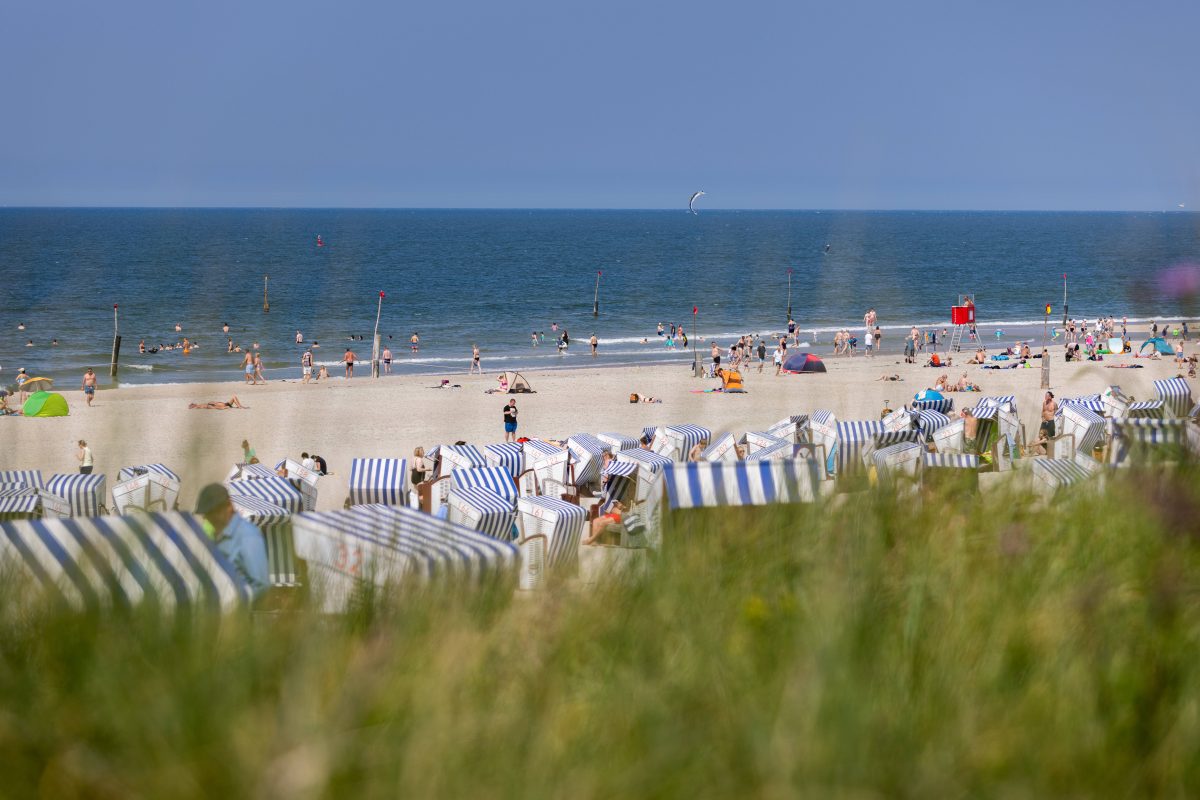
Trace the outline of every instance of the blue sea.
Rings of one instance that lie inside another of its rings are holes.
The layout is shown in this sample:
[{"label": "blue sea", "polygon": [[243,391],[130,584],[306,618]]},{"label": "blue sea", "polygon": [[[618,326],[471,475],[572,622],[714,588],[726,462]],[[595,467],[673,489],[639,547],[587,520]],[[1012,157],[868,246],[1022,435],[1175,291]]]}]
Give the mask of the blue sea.
[{"label": "blue sea", "polygon": [[[860,326],[863,313],[874,306],[891,349],[910,325],[944,328],[959,293],[974,293],[984,340],[1009,340],[1040,327],[1046,302],[1061,324],[1064,273],[1072,317],[1178,320],[1197,313],[1194,291],[1171,283],[1200,261],[1200,215],[1188,213],[750,212],[447,210],[0,209],[0,383],[10,384],[19,366],[73,388],[89,364],[107,381],[116,303],[122,342],[119,382],[137,384],[239,379],[239,356],[227,354],[226,322],[235,344],[261,347],[269,377],[299,377],[297,333],[320,344],[318,362],[338,363],[347,344],[368,360],[379,292],[385,291],[379,329],[395,355],[397,373],[465,374],[473,342],[480,345],[484,371],[653,363],[684,368],[691,354],[667,350],[655,326],[683,323],[691,337],[694,306],[698,344],[784,330],[790,300],[795,319],[818,353],[828,352],[833,329]],[[137,347],[180,342],[184,335],[201,346],[186,356],[179,350],[140,355]],[[565,355],[553,347],[552,324],[568,329],[573,343]],[[586,342],[593,332],[600,338],[600,358],[592,360]],[[415,330],[421,337],[420,353],[410,354],[407,341]],[[599,316],[592,316],[597,272],[600,276]],[[264,276],[269,276],[269,314],[263,311]],[[530,346],[533,331],[544,332],[544,342]]]}]

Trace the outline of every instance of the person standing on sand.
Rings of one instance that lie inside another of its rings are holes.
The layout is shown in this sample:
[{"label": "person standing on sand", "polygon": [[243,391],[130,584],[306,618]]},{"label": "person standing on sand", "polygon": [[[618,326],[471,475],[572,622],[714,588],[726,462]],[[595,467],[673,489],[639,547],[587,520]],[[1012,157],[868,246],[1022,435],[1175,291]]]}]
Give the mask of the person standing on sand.
[{"label": "person standing on sand", "polygon": [[345,378],[350,380],[353,376],[354,368],[354,363],[357,358],[356,354],[349,348],[347,348],[344,355],[345,371]]},{"label": "person standing on sand", "polygon": [[1056,433],[1055,418],[1055,414],[1057,407],[1053,392],[1048,391],[1042,404],[1040,433],[1044,433],[1046,439],[1053,439]]},{"label": "person standing on sand", "polygon": [[720,368],[721,357],[720,350],[715,341],[716,340],[710,342],[711,347],[710,349],[710,353],[712,361],[712,375],[715,376],[716,370]]},{"label": "person standing on sand", "polygon": [[85,440],[78,440],[78,450],[76,457],[80,464],[79,469],[80,474],[88,475],[92,474],[94,465],[93,453]]},{"label": "person standing on sand", "polygon": [[517,406],[515,399],[510,399],[503,410],[503,419],[505,435],[505,442],[516,441],[517,437],[517,417],[518,413]]},{"label": "person standing on sand", "polygon": [[244,382],[254,385],[254,361],[252,351],[247,351],[244,355],[241,364],[244,374]]},{"label": "person standing on sand", "polygon": [[759,364],[758,365],[758,372],[762,373],[764,368],[766,353],[766,349],[764,339],[760,338],[757,345],[757,352]]},{"label": "person standing on sand", "polygon": [[597,337],[594,332],[591,336],[589,341],[591,349],[591,355],[596,358],[597,355],[598,341]]},{"label": "person standing on sand", "polygon": [[93,401],[97,383],[97,377],[92,368],[88,367],[84,374],[82,384],[82,391],[84,392],[87,406],[91,408]]},{"label": "person standing on sand", "polygon": [[391,374],[392,354],[389,347],[385,346],[385,347],[381,355],[383,361],[385,374]]},{"label": "person standing on sand", "polygon": [[256,352],[254,355],[254,379],[256,383],[260,380],[265,384],[267,381],[263,373],[263,368],[261,354]]},{"label": "person standing on sand", "polygon": [[881,350],[881,346],[882,332],[880,327],[876,325],[873,332],[874,334],[874,343],[876,351]]},{"label": "person standing on sand", "polygon": [[468,371],[469,376],[473,372],[477,372],[481,375],[482,373],[480,359],[480,352],[476,343],[472,343],[472,361]]},{"label": "person standing on sand", "polygon": [[304,384],[308,384],[312,376],[313,362],[313,357],[311,347],[303,353],[301,358],[302,372],[302,380]]}]

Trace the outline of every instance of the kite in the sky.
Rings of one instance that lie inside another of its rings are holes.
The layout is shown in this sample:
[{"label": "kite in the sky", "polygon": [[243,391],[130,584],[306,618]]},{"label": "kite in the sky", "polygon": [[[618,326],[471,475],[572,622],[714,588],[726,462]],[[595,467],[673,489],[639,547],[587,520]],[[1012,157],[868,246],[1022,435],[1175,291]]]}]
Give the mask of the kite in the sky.
[{"label": "kite in the sky", "polygon": [[694,207],[695,201],[706,194],[704,191],[696,191],[690,198],[688,204],[690,213],[694,215],[697,213]]}]

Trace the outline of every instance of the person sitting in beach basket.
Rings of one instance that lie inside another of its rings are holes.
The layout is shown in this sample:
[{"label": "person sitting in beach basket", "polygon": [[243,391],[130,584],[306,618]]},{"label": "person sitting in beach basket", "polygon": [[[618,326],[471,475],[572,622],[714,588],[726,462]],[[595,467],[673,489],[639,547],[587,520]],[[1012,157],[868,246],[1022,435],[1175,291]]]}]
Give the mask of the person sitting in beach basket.
[{"label": "person sitting in beach basket", "polygon": [[629,509],[620,501],[615,501],[608,512],[595,518],[591,523],[591,533],[583,539],[582,544],[589,545],[616,543],[620,540],[620,526],[623,513]]}]

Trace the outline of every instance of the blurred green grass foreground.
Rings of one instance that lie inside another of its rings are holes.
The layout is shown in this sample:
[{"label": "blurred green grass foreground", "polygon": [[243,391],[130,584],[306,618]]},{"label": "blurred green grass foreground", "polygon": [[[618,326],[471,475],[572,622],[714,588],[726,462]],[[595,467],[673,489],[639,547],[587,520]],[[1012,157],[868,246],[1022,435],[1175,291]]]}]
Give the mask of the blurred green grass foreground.
[{"label": "blurred green grass foreground", "polygon": [[[1045,504],[1000,491],[968,496],[949,488],[921,498],[867,494],[816,505],[681,514],[668,517],[664,546],[649,576],[584,588],[567,581],[536,594],[456,587],[372,598],[353,614],[330,618],[302,606],[286,612],[162,619],[148,612],[80,614],[46,607],[0,617],[0,796],[53,798],[748,797],[1199,796],[1200,771],[1200,475],[1191,467],[1171,472],[1124,471],[1100,493],[1088,487]],[[3,585],[0,609],[18,607],[19,586]]]}]

